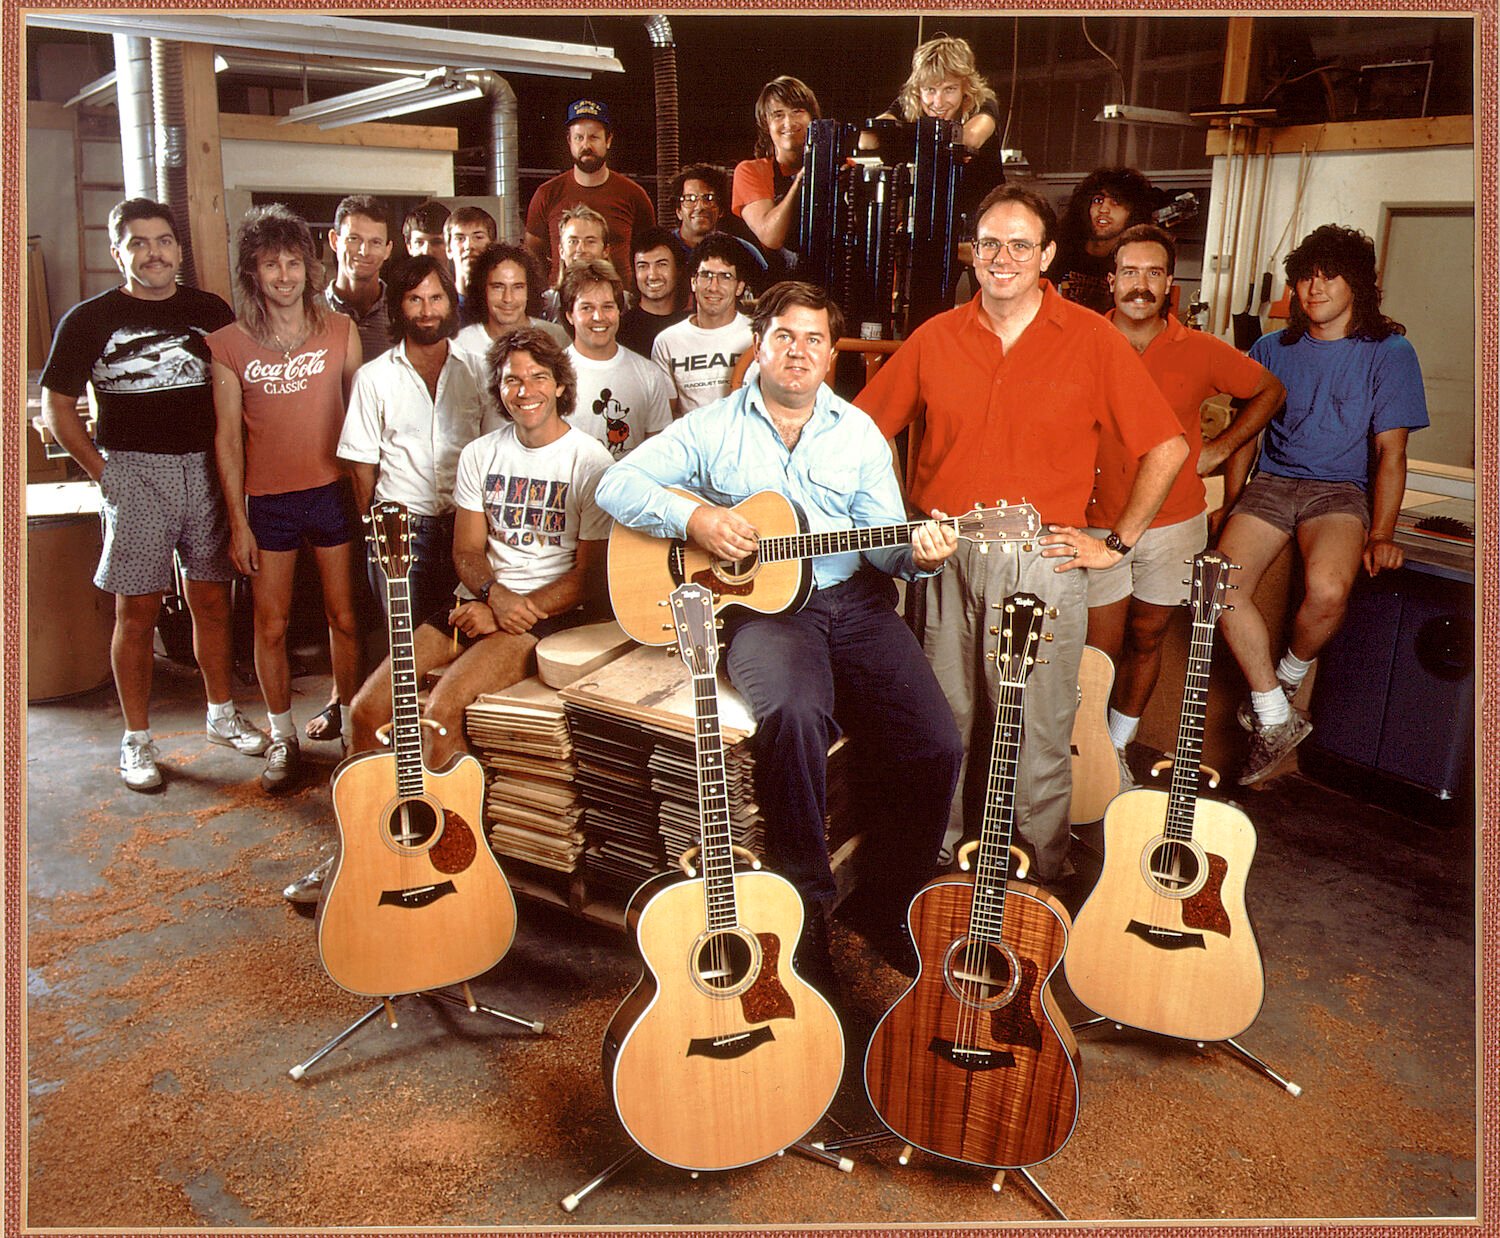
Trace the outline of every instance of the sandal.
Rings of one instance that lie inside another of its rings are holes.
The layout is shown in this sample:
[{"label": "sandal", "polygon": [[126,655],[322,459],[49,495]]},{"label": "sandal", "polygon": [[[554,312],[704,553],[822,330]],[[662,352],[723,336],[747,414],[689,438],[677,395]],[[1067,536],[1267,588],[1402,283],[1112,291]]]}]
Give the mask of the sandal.
[{"label": "sandal", "polygon": [[305,734],[309,740],[318,741],[334,740],[342,737],[340,703],[335,701],[329,704],[319,713],[309,720],[305,727]]}]

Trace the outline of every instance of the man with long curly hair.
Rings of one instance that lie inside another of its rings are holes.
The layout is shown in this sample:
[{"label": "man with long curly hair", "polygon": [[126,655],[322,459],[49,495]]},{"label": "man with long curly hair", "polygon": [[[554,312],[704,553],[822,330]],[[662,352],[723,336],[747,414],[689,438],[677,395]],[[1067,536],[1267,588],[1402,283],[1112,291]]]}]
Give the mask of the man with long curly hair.
[{"label": "man with long curly hair", "polygon": [[1315,230],[1286,257],[1285,271],[1294,292],[1288,328],[1262,336],[1249,352],[1286,386],[1286,404],[1267,426],[1256,476],[1237,499],[1218,547],[1240,570],[1237,582],[1243,599],[1251,598],[1265,570],[1294,536],[1302,557],[1304,596],[1292,620],[1287,651],[1274,665],[1266,621],[1254,605],[1242,605],[1222,616],[1223,633],[1251,687],[1251,699],[1240,711],[1240,723],[1253,733],[1241,784],[1260,782],[1311,732],[1311,723],[1290,705],[1315,658],[1343,623],[1349,595],[1361,565],[1370,576],[1402,566],[1403,552],[1392,538],[1406,480],[1406,445],[1409,432],[1429,424],[1419,361],[1401,326],[1381,313],[1374,244],[1355,229],[1328,224]]},{"label": "man with long curly hair", "polygon": [[1153,191],[1146,177],[1131,167],[1106,167],[1091,172],[1073,192],[1059,226],[1058,252],[1046,274],[1065,298],[1104,314],[1114,307],[1108,278],[1113,269],[1113,253],[1120,235],[1129,227],[1150,221]]}]

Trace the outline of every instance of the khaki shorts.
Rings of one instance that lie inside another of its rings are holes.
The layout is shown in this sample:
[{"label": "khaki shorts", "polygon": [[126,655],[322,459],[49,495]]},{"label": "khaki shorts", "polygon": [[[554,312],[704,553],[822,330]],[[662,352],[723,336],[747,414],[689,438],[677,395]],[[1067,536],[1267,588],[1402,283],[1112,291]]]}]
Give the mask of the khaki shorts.
[{"label": "khaki shorts", "polygon": [[[1177,523],[1148,529],[1124,558],[1107,569],[1088,569],[1088,607],[1109,605],[1132,595],[1144,602],[1162,606],[1183,604],[1188,598],[1189,563],[1207,544],[1206,512]],[[1101,540],[1109,533],[1107,529],[1090,528],[1086,531]]]},{"label": "khaki shorts", "polygon": [[1230,515],[1252,515],[1292,537],[1301,522],[1333,514],[1349,514],[1359,519],[1366,530],[1370,527],[1370,501],[1367,492],[1355,482],[1318,480],[1260,473],[1251,480],[1232,509]]}]

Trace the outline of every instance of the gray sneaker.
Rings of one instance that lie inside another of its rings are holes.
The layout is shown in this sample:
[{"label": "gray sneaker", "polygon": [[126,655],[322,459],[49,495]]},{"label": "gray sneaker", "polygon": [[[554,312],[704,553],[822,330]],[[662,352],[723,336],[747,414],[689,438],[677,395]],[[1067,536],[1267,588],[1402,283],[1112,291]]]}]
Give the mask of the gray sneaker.
[{"label": "gray sneaker", "polygon": [[1120,792],[1136,789],[1141,785],[1136,781],[1130,768],[1125,748],[1116,748],[1120,780]]},{"label": "gray sneaker", "polygon": [[121,778],[127,787],[135,791],[148,792],[159,790],[164,783],[156,763],[159,753],[153,740],[139,741],[126,738],[122,740],[119,763]]},{"label": "gray sneaker", "polygon": [[270,794],[282,794],[292,789],[300,771],[300,745],[294,737],[272,739],[266,749],[267,762],[260,779],[263,789]]},{"label": "gray sneaker", "polygon": [[268,735],[255,726],[237,707],[232,714],[227,717],[216,719],[209,717],[206,723],[206,733],[210,742],[235,748],[239,752],[246,755],[259,755],[265,752],[270,742]]},{"label": "gray sneaker", "polygon": [[1238,781],[1240,785],[1252,785],[1266,778],[1285,757],[1310,734],[1313,728],[1310,721],[1294,710],[1292,716],[1287,722],[1257,729],[1252,737],[1249,753]]},{"label": "gray sneaker", "polygon": [[320,899],[325,881],[330,873],[337,855],[330,850],[326,857],[319,862],[312,870],[283,889],[282,894],[287,901],[299,905],[315,905]]},{"label": "gray sneaker", "polygon": [[[1236,719],[1241,728],[1247,732],[1254,732],[1257,728],[1257,719],[1254,711],[1252,698],[1247,695],[1238,708],[1236,715]],[[1278,684],[1286,695],[1289,705],[1301,685],[1294,687],[1278,676]],[[1294,715],[1299,712],[1292,706]]]}]

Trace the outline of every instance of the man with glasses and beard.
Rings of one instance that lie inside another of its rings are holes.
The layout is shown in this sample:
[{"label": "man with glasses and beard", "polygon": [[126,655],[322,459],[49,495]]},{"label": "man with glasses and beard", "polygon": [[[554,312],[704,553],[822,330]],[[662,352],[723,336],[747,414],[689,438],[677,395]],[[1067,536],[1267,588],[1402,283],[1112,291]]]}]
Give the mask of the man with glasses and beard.
[{"label": "man with glasses and beard", "polygon": [[[1056,611],[1047,660],[1029,676],[1016,804],[1017,833],[1035,854],[1034,877],[1052,883],[1068,875],[1071,732],[1087,613],[1085,574],[1074,569],[1107,567],[1121,560],[1151,522],[1188,452],[1176,418],[1121,333],[1099,316],[1066,302],[1041,275],[1055,255],[1056,218],[1047,200],[1016,185],[992,190],[980,204],[972,257],[979,294],[966,305],[931,318],[914,332],[855,399],[890,439],[922,416],[925,425],[908,471],[908,502],[920,511],[966,512],[977,503],[1026,500],[1035,507],[1048,532],[1035,543],[984,556],[970,543],[961,543],[947,570],[926,588],[923,642],[966,743],[965,774],[949,825],[948,845],[977,832],[986,796],[988,738],[996,716],[996,678],[985,657],[995,606],[1020,589],[1031,592]],[[1114,436],[1139,470],[1119,519],[1105,541],[1084,532],[1099,440]]]}]

